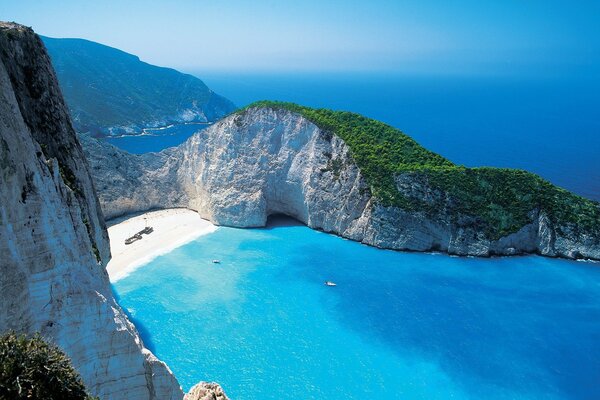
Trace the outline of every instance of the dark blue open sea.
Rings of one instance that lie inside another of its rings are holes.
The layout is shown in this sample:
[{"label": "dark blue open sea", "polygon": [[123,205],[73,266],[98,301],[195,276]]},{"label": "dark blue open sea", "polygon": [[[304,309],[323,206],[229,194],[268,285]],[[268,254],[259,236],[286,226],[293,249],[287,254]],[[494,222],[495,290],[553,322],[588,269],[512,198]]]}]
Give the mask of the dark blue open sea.
[{"label": "dark blue open sea", "polygon": [[209,124],[201,123],[189,123],[187,124],[181,124],[158,128],[146,128],[143,135],[126,135],[114,137],[109,137],[105,139],[110,143],[126,151],[136,154],[140,154],[159,151],[169,147],[173,147],[182,143],[197,131],[205,128]]}]

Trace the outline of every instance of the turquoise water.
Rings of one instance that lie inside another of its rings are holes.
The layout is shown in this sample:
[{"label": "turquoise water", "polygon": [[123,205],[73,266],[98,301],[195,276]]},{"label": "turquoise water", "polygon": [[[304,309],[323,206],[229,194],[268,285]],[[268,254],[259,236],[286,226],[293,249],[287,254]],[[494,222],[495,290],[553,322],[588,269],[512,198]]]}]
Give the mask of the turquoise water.
[{"label": "turquoise water", "polygon": [[[148,346],[169,365],[186,391],[199,380],[219,381],[232,399],[489,399],[600,399],[600,267],[596,264],[532,257],[482,259],[380,250],[309,229],[284,219],[269,228],[248,230],[221,228],[149,263],[114,285],[122,306],[132,315]],[[323,285],[325,279],[337,282],[337,288]],[[221,259],[221,264],[212,264],[211,259]]]}]

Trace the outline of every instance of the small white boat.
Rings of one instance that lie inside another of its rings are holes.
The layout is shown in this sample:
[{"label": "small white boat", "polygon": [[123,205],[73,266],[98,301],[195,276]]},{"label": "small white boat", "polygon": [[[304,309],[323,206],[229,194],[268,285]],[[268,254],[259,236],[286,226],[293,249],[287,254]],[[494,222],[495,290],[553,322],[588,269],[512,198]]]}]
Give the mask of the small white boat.
[{"label": "small white boat", "polygon": [[211,261],[213,262],[211,263],[220,264],[221,262],[221,261],[217,259],[215,259]]},{"label": "small white boat", "polygon": [[331,281],[326,281],[323,283],[327,286],[337,286],[337,284]]}]

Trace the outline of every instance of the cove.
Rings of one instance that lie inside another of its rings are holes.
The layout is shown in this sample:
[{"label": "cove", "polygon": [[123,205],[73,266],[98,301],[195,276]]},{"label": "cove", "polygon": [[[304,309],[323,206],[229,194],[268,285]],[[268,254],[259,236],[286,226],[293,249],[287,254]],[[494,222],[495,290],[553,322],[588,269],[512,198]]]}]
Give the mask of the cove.
[{"label": "cove", "polygon": [[[231,399],[507,399],[600,399],[600,269],[597,264],[545,258],[535,256],[485,259],[452,257],[440,254],[407,253],[376,249],[308,228],[278,217],[265,229],[222,228],[154,260],[113,285],[123,307],[133,316],[147,346],[170,367],[186,391],[199,380],[219,381]],[[326,279],[337,283],[336,288],[323,285]]]}]

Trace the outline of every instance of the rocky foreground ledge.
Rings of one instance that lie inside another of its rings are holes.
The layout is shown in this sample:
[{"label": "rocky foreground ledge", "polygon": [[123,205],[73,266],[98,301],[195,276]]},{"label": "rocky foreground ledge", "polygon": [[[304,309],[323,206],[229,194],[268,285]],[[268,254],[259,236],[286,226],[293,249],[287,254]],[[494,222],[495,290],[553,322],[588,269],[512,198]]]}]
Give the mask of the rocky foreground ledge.
[{"label": "rocky foreground ledge", "polygon": [[201,382],[196,385],[190,389],[190,390],[183,400],[229,400],[222,389],[219,385],[213,382],[210,383],[206,382]]},{"label": "rocky foreground ledge", "polygon": [[381,248],[416,251],[442,251],[450,254],[480,256],[534,254],[575,259],[600,259],[600,205],[559,188],[527,171],[491,168],[465,168],[425,149],[397,129],[356,114],[312,109],[287,103],[261,102],[233,114],[196,134],[180,146],[157,153],[132,155],[90,137],[82,137],[82,143],[90,163],[104,213],[110,217],[155,208],[184,207],[197,211],[200,215],[216,224],[238,227],[263,227],[269,215],[281,213],[293,217],[311,227]]}]

